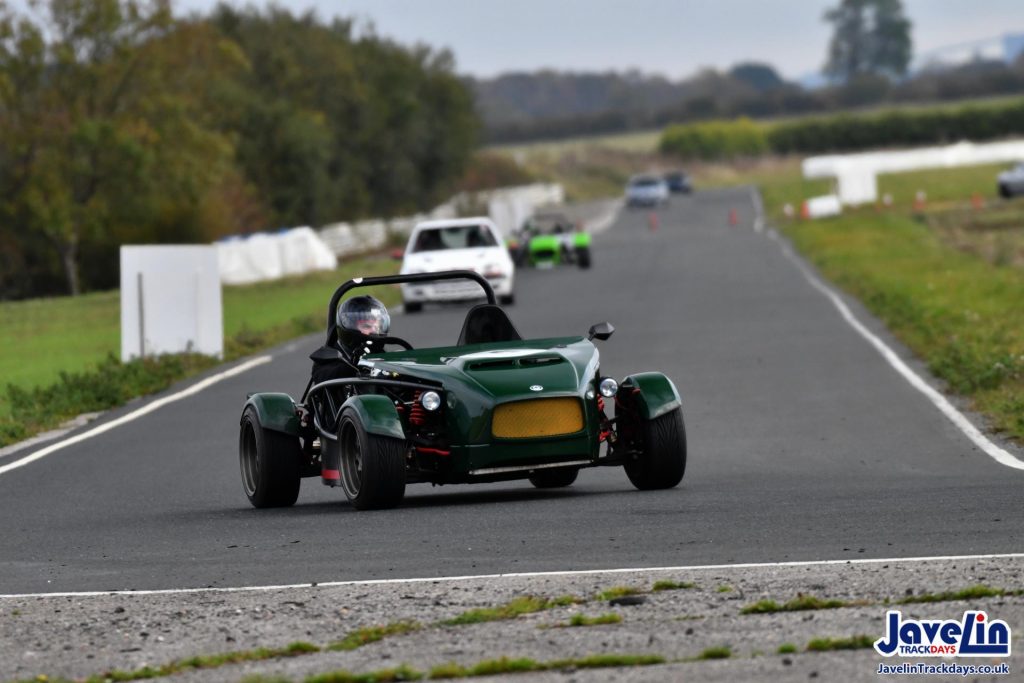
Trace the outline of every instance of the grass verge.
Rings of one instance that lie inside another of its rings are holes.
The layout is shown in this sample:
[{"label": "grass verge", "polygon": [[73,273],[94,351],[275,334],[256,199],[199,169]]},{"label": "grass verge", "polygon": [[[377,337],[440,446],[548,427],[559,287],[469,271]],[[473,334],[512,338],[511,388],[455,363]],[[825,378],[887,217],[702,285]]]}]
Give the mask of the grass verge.
[{"label": "grass verge", "polygon": [[[946,382],[950,390],[967,398],[974,409],[987,415],[993,428],[1018,441],[1024,440],[1024,306],[1024,268],[1014,245],[1024,244],[1024,228],[1016,217],[1020,239],[1010,235],[1005,216],[1015,204],[994,198],[996,165],[925,171],[879,176],[879,193],[892,195],[893,206],[847,209],[841,217],[811,221],[792,221],[783,215],[785,203],[798,206],[802,199],[827,189],[802,179],[796,163],[781,163],[769,172],[753,172],[731,178],[732,182],[753,182],[761,186],[767,214],[824,276],[858,299],[928,366],[932,374]],[[928,197],[926,207],[912,207],[913,196],[920,190]],[[988,208],[973,208],[972,197]]]},{"label": "grass verge", "polygon": [[[121,405],[132,398],[160,391],[177,381],[215,366],[217,360],[193,354],[166,356],[121,363],[114,354],[119,347],[119,301],[116,293],[102,293],[74,299],[68,298],[0,303],[0,373],[7,382],[0,396],[0,448],[61,424],[79,414],[104,410]],[[242,287],[224,287],[225,362],[234,360],[294,338],[324,329],[327,301],[339,283],[358,275],[369,276],[394,272],[395,263],[384,260],[360,260],[342,265],[335,271]],[[381,288],[374,292],[388,306],[400,299],[395,288]]]}]

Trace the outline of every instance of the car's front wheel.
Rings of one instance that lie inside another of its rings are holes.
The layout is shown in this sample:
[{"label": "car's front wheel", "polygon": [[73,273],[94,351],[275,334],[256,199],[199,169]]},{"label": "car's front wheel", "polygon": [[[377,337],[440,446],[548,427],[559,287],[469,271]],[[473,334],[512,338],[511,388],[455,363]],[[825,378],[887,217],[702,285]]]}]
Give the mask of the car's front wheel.
[{"label": "car's front wheel", "polygon": [[588,269],[591,265],[591,255],[589,247],[576,247],[576,262],[581,269]]},{"label": "car's front wheel", "polygon": [[578,475],[578,468],[559,468],[553,469],[538,470],[530,476],[529,480],[533,486],[539,489],[561,488],[569,486],[574,483]]},{"label": "car's front wheel", "polygon": [[644,420],[640,426],[643,446],[641,454],[634,460],[627,461],[625,468],[626,474],[635,487],[640,490],[651,490],[672,488],[679,484],[683,478],[686,464],[687,450],[685,427],[681,408],[677,408],[654,419]]},{"label": "car's front wheel", "polygon": [[397,506],[404,496],[406,481],[405,457],[407,449],[405,440],[371,434],[367,432],[358,412],[348,407],[342,413],[339,423],[341,485],[346,496],[355,508],[361,510],[391,508]]},{"label": "car's front wheel", "polygon": [[245,407],[240,424],[239,455],[243,488],[251,504],[256,508],[285,507],[293,505],[297,499],[300,486],[300,470],[301,448],[297,437],[266,429],[261,425],[257,410],[252,405]]},{"label": "car's front wheel", "polygon": [[404,312],[409,314],[421,312],[423,305],[421,302],[403,302],[403,308]]}]

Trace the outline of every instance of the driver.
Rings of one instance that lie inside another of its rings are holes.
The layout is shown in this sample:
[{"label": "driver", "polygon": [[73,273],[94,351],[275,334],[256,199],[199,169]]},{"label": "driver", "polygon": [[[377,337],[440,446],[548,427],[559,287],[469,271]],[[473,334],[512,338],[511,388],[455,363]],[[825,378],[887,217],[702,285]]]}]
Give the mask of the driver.
[{"label": "driver", "polygon": [[345,358],[341,361],[315,358],[320,352],[314,354],[312,374],[313,382],[318,383],[328,380],[356,376],[355,366],[361,356],[372,351],[375,344],[387,337],[390,330],[390,316],[386,307],[378,300],[372,296],[365,295],[349,298],[337,308],[336,319],[337,347]]}]

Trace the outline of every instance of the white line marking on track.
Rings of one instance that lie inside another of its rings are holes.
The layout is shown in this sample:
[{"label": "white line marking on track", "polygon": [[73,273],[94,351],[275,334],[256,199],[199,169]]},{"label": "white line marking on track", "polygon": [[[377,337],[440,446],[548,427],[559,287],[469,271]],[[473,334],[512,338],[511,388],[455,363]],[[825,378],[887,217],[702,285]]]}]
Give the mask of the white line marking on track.
[{"label": "white line marking on track", "polygon": [[761,195],[757,187],[751,187],[751,200],[754,207],[755,216],[754,217],[753,228],[756,233],[762,233],[764,226],[763,207],[763,203]]},{"label": "white line marking on track", "polygon": [[17,599],[47,597],[88,597],[122,595],[167,595],[201,593],[232,593],[354,586],[451,582],[498,579],[596,575],[602,574],[644,573],[800,567],[851,565],[889,564],[998,559],[1024,559],[1024,553],[1006,553],[957,556],[937,556],[898,558],[826,560],[655,567],[577,570],[429,577],[398,579],[375,579],[259,586],[170,589],[63,592],[10,594],[0,594],[0,599]]},{"label": "white line marking on track", "polygon": [[0,467],[0,475],[31,463],[62,449],[98,435],[139,418],[168,404],[193,395],[223,380],[240,374],[254,367],[271,361],[273,357],[267,355],[254,358],[241,364],[206,378],[177,393],[157,399],[130,413],[63,441],[55,443],[20,459]]},{"label": "white line marking on track", "polygon": [[788,260],[794,263],[809,283],[829,299],[849,325],[872,345],[895,370],[934,405],[980,449],[999,463],[1010,468],[1024,470],[1024,462],[990,440],[961,413],[950,401],[910,368],[895,352],[856,318],[842,299],[810,271],[785,243],[781,241],[775,231],[769,231],[768,236],[777,242]]}]

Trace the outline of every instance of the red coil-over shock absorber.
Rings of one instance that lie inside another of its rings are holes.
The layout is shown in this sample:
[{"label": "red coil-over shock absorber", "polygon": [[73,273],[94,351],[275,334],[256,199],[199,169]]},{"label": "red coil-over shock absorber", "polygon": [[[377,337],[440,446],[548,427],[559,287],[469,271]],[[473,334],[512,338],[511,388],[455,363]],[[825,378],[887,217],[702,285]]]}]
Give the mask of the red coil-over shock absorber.
[{"label": "red coil-over shock absorber", "polygon": [[[607,418],[604,412],[605,408],[605,404],[604,397],[598,393],[597,400],[597,406],[602,426],[603,428],[607,423]],[[610,429],[601,429],[599,432],[599,441],[603,442],[609,439],[611,431]]]},{"label": "red coil-over shock absorber", "polygon": [[409,422],[413,425],[418,426],[422,426],[426,423],[427,417],[426,411],[420,401],[421,391],[416,391],[414,394],[412,406],[411,405],[409,416]]}]

